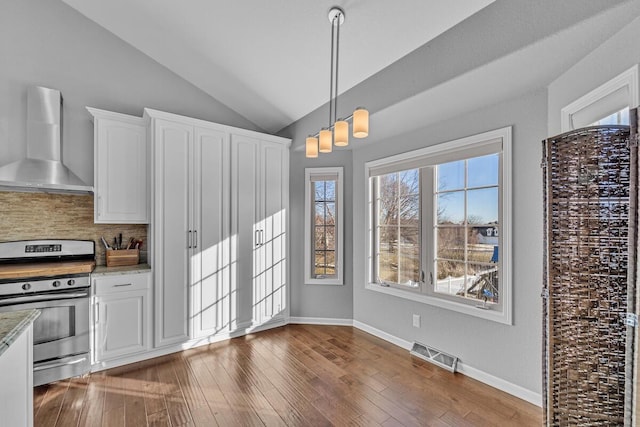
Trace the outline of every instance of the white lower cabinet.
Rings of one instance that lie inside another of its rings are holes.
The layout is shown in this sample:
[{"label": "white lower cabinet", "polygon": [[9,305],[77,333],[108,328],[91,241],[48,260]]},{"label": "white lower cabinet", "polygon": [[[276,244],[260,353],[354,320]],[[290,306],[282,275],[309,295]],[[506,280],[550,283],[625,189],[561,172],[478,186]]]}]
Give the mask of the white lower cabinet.
[{"label": "white lower cabinet", "polygon": [[145,352],[150,349],[151,324],[150,319],[151,297],[150,272],[141,272],[102,276],[93,279],[93,283],[95,295],[94,312],[94,364],[104,365],[111,361]]}]

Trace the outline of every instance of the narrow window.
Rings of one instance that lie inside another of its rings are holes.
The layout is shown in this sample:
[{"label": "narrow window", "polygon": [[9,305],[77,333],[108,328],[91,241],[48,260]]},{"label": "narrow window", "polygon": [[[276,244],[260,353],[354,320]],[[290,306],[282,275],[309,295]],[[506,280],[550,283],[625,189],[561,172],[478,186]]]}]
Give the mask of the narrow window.
[{"label": "narrow window", "polygon": [[306,168],[305,221],[305,282],[309,284],[343,284],[342,259],[342,168]]}]

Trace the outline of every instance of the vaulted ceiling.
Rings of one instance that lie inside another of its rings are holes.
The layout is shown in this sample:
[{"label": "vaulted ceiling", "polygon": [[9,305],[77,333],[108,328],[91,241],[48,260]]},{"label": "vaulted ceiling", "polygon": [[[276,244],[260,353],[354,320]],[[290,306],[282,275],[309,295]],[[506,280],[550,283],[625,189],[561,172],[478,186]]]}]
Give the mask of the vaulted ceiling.
[{"label": "vaulted ceiling", "polygon": [[449,29],[495,0],[403,0],[399,2],[384,0],[252,0],[232,1],[198,0],[175,1],[171,0],[62,0],[67,4],[239,113],[266,131],[275,132],[294,122],[327,102],[329,95],[330,26],[327,11],[336,4],[344,9],[346,19],[341,29],[339,91],[346,91]]},{"label": "vaulted ceiling", "polygon": [[546,85],[634,19],[640,14],[640,0],[456,0],[404,0],[397,2],[382,0],[252,0],[233,1],[202,0],[61,0],[246,118],[265,131],[291,136],[315,132],[326,119],[325,105],[329,96],[330,25],[327,16],[329,9],[336,5],[344,8],[346,19],[341,31],[339,88],[342,109],[365,105],[372,113],[372,132],[367,141],[372,142],[493,103]]}]

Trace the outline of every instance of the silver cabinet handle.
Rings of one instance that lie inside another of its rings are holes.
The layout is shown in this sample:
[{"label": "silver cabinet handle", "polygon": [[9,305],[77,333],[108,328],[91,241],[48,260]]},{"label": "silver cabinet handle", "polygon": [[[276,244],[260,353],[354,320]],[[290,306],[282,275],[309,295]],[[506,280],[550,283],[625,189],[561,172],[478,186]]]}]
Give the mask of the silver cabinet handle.
[{"label": "silver cabinet handle", "polygon": [[99,302],[96,302],[94,306],[94,324],[99,324]]},{"label": "silver cabinet handle", "polygon": [[188,248],[191,248],[192,247],[191,242],[191,230],[188,230],[187,235],[187,242]]},{"label": "silver cabinet handle", "polygon": [[260,246],[259,235],[260,230],[255,230],[255,245],[256,247]]},{"label": "silver cabinet handle", "polygon": [[118,284],[112,286],[114,287],[123,287],[132,286],[132,283],[127,283],[125,284]]},{"label": "silver cabinet handle", "polygon": [[260,236],[261,236],[260,240],[261,242],[261,246],[265,244],[264,237],[264,230],[260,230]]},{"label": "silver cabinet handle", "polygon": [[100,217],[102,213],[102,197],[100,196],[98,196],[98,216]]},{"label": "silver cabinet handle", "polygon": [[197,230],[194,230],[194,238],[195,242],[194,244],[194,248],[197,248],[198,246],[198,237]]}]

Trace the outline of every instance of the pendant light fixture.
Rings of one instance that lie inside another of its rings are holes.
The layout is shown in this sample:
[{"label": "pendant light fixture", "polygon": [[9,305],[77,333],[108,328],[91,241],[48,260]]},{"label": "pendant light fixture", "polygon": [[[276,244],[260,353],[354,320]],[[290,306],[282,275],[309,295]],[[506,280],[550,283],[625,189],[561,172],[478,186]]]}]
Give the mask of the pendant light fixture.
[{"label": "pendant light fixture", "polygon": [[363,107],[357,107],[351,116],[344,118],[337,118],[338,79],[339,53],[339,42],[340,28],[345,19],[344,11],[338,7],[332,7],[329,12],[328,17],[331,24],[331,63],[329,109],[329,125],[314,135],[310,135],[306,140],[306,158],[317,158],[319,153],[331,153],[333,145],[343,147],[349,145],[349,122],[352,122],[353,138],[364,138],[368,136],[369,128],[369,112]]}]

